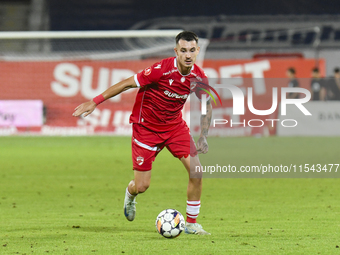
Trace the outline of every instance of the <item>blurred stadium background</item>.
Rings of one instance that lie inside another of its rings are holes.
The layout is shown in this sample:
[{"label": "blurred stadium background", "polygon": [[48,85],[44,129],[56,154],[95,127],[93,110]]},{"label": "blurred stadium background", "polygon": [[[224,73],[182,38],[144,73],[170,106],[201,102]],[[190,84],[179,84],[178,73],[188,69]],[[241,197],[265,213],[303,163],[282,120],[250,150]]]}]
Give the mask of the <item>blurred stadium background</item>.
[{"label": "blurred stadium background", "polygon": [[[159,31],[171,29],[180,30],[192,30],[200,36],[202,49],[200,63],[210,78],[225,78],[240,77],[244,79],[281,78],[280,82],[274,84],[278,87],[287,86],[286,70],[290,67],[295,67],[301,86],[310,90],[311,69],[315,67],[319,67],[322,78],[333,76],[333,69],[339,65],[340,52],[339,48],[340,36],[340,3],[333,1],[320,3],[302,0],[298,1],[291,0],[282,2],[264,1],[258,3],[247,1],[233,3],[202,1],[192,4],[175,0],[164,8],[165,1],[108,0],[86,1],[74,0],[63,1],[51,0],[1,0],[0,5],[0,72],[0,100],[1,104],[0,127],[0,135],[24,134],[29,133],[48,135],[82,135],[98,133],[107,133],[119,135],[128,135],[132,132],[128,120],[136,91],[130,91],[100,106],[93,115],[85,119],[76,119],[71,117],[72,110],[80,103],[97,95],[111,85],[145,68],[159,59],[173,55],[174,37],[114,38],[93,35],[89,38],[70,38],[58,39],[46,37],[38,39],[33,32],[31,40],[27,34],[6,34],[5,31],[50,31],[54,32],[69,31],[102,31],[155,30]],[[329,125],[335,130],[340,114],[318,104],[323,111],[312,114],[317,117],[304,125],[310,126],[320,121],[321,116],[331,116],[317,130]],[[247,130],[223,133],[212,132],[216,135],[276,135],[279,130],[275,129]],[[271,85],[263,90],[255,92],[254,101],[260,109],[264,102],[271,103]],[[230,96],[223,97],[225,107],[231,105]],[[188,122],[190,107],[186,107],[184,116]],[[307,135],[326,135],[328,131],[312,133]],[[15,117],[17,113],[25,116],[21,122]],[[20,109],[14,110],[13,105],[20,104]],[[246,87],[245,83],[240,82],[236,85]],[[231,118],[225,111],[223,118]],[[294,132],[282,135],[297,135]]]}]

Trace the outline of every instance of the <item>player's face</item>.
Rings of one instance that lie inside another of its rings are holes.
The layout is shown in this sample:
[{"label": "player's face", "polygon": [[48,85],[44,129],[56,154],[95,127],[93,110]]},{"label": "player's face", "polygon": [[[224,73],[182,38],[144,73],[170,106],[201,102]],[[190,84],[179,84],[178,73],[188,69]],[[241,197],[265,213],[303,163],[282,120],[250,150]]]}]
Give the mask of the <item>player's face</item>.
[{"label": "player's face", "polygon": [[318,72],[312,72],[312,77],[315,78],[319,78],[320,76]]},{"label": "player's face", "polygon": [[180,71],[186,72],[186,71],[191,69],[191,68],[194,64],[196,60],[196,58],[199,52],[199,48],[195,40],[191,41],[188,41],[180,39],[176,46],[175,50],[177,58],[177,62],[178,66],[180,69]]},{"label": "player's face", "polygon": [[287,77],[292,78],[294,78],[294,74],[288,70],[286,72]]}]

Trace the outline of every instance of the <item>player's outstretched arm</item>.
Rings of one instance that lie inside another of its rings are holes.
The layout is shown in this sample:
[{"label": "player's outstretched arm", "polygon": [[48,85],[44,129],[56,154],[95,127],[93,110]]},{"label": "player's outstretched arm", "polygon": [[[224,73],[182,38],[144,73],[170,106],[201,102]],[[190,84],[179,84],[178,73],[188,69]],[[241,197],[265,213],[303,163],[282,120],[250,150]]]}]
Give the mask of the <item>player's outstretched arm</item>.
[{"label": "player's outstretched arm", "polygon": [[208,131],[211,123],[212,113],[212,107],[210,98],[207,102],[207,110],[206,115],[202,115],[201,118],[201,132],[200,137],[197,142],[197,151],[198,153],[202,153],[204,154],[208,152],[209,147],[206,139],[208,135]]},{"label": "player's outstretched arm", "polygon": [[[102,94],[98,96],[101,97],[103,101],[115,96],[128,89],[137,87],[137,86],[132,75],[131,77],[124,80],[112,86],[102,93]],[[98,104],[94,100],[90,100],[90,101],[84,103],[76,107],[73,116],[77,117],[83,114],[84,118],[85,117],[92,113],[95,109],[97,105]]]}]

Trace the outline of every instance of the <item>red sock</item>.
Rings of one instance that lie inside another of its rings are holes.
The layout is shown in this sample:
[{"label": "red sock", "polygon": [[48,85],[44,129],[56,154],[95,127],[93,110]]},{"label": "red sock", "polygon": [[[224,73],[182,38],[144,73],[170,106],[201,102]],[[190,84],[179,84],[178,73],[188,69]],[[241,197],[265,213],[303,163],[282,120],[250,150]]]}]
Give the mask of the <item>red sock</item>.
[{"label": "red sock", "polygon": [[187,201],[187,206],[186,213],[187,217],[186,221],[189,223],[196,223],[196,219],[198,216],[200,208],[200,200],[198,201]]}]

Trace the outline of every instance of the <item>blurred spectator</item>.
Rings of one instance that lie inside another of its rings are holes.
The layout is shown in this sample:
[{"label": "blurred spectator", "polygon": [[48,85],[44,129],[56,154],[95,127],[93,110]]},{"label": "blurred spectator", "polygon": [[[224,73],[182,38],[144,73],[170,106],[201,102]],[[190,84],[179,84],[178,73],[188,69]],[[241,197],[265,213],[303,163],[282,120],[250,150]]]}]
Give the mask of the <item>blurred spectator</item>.
[{"label": "blurred spectator", "polygon": [[334,76],[329,79],[327,83],[327,99],[330,100],[340,100],[340,70],[337,66],[334,70]]},{"label": "blurred spectator", "polygon": [[311,91],[311,97],[313,101],[325,100],[326,94],[326,90],[325,86],[324,81],[321,77],[319,69],[316,67],[312,69]]},{"label": "blurred spectator", "polygon": [[[289,77],[290,80],[288,84],[288,87],[299,87],[299,83],[297,79],[296,78],[296,72],[295,68],[291,67],[289,68],[288,68],[286,73],[287,77]],[[289,93],[287,97],[288,98],[292,99],[299,98],[299,93]]]}]

